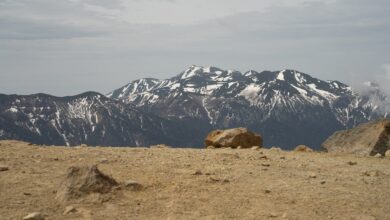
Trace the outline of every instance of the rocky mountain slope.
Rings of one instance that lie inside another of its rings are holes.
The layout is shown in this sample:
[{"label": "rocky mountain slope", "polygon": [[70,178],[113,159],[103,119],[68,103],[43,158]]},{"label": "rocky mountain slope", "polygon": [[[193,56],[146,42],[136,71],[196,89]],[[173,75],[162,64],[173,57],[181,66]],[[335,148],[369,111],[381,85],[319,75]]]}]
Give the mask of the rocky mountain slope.
[{"label": "rocky mountain slope", "polygon": [[0,139],[17,139],[39,144],[56,145],[76,145],[83,144],[109,146],[145,146],[153,144],[166,144],[174,146],[202,147],[204,138],[211,130],[238,127],[244,127],[263,135],[265,146],[279,146],[285,149],[291,149],[300,144],[305,144],[318,149],[323,141],[336,131],[352,127],[358,124],[382,117],[386,117],[390,104],[388,97],[373,83],[367,84],[363,93],[359,94],[341,82],[320,80],[298,71],[292,70],[255,72],[255,71],[241,72],[210,67],[193,66],[174,77],[164,80],[146,78],[134,81],[106,96],[92,92],[70,97],[58,97],[42,94],[25,96],[11,95],[0,95]]},{"label": "rocky mountain slope", "polygon": [[290,150],[298,144],[305,144],[318,148],[327,137],[337,130],[348,128],[367,121],[387,116],[387,108],[381,108],[389,103],[387,97],[373,84],[367,85],[365,93],[361,95],[352,90],[349,86],[337,81],[324,81],[295,70],[269,71],[260,72],[250,71],[243,73],[231,70],[224,70],[213,67],[192,66],[177,76],[164,80],[146,78],[134,81],[108,94],[110,98],[117,99],[136,106],[144,111],[149,112],[170,120],[181,126],[194,129],[192,138],[187,144],[194,145],[199,145],[205,136],[210,130],[219,128],[245,127],[260,133],[264,136],[265,145],[277,145]]},{"label": "rocky mountain slope", "polygon": [[31,95],[27,96],[9,95],[0,95],[0,139],[16,139],[28,141],[34,143],[50,145],[75,145],[84,144],[106,146],[146,146],[150,144],[166,143],[169,144],[184,144],[187,132],[168,121],[159,117],[141,111],[130,105],[108,98],[103,95],[93,92],[89,92],[77,96],[67,97],[58,97],[42,94]]}]

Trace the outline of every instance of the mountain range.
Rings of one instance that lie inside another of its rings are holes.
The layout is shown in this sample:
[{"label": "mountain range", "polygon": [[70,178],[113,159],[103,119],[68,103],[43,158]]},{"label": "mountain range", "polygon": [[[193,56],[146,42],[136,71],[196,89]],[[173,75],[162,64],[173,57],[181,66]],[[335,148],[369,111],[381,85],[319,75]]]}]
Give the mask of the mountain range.
[{"label": "mountain range", "polygon": [[279,146],[285,149],[291,149],[299,144],[305,144],[317,149],[324,140],[334,132],[341,129],[349,128],[368,121],[388,116],[389,99],[380,89],[378,85],[366,82],[364,92],[358,93],[349,86],[338,81],[324,81],[295,70],[269,71],[257,72],[252,70],[244,73],[232,70],[224,70],[214,67],[191,66],[180,74],[165,80],[147,78],[136,80],[106,95],[90,92],[70,97],[55,97],[43,94],[25,96],[11,95],[0,95],[0,139],[18,139],[40,144],[73,146],[83,143],[91,145],[112,146],[145,146],[155,144],[164,144],[183,147],[202,147],[204,138],[210,130],[237,127],[246,127],[263,135],[265,146]]}]

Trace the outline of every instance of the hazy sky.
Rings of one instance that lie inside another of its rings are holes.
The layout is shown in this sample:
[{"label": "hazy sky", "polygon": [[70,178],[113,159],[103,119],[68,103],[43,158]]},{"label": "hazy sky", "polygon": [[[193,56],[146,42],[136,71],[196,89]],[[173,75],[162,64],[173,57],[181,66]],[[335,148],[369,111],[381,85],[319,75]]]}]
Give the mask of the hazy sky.
[{"label": "hazy sky", "polygon": [[89,90],[106,93],[138,78],[144,77],[167,78],[175,75],[193,64],[245,71],[252,69],[260,71],[265,70],[296,69],[323,79],[336,79],[354,85],[366,80],[377,80],[384,86],[390,82],[390,0],[208,0],[32,0],[0,0],[0,93],[28,94],[42,92],[58,95],[72,95]]}]

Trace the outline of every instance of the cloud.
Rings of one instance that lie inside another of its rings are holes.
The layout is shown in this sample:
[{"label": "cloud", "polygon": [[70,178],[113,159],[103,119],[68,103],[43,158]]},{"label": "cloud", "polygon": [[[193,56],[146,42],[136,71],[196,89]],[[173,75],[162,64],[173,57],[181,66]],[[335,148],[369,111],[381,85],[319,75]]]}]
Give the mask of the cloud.
[{"label": "cloud", "polygon": [[385,72],[386,78],[390,79],[390,63],[386,64],[383,64],[382,67],[383,68]]},{"label": "cloud", "polygon": [[35,39],[60,39],[84,37],[98,36],[113,31],[108,24],[114,20],[113,15],[122,9],[121,2],[117,0],[108,1],[106,0],[99,0],[95,1],[89,0],[65,0],[61,1],[43,0],[36,0],[32,1],[24,0],[4,0],[0,2],[0,38],[5,39],[18,39],[22,40]]},{"label": "cloud", "polygon": [[[256,69],[260,71],[266,69],[275,70],[287,68],[298,69],[323,79],[337,79],[346,83],[359,84],[363,81],[379,78],[383,75],[382,63],[388,63],[390,53],[390,0],[331,0],[327,1],[311,0],[245,0],[241,1],[227,0],[199,0],[195,1],[179,0],[172,1],[166,0],[64,0],[60,1],[46,0],[0,0],[0,66],[2,79],[8,78],[7,82],[15,82],[23,76],[33,77],[28,86],[0,82],[0,92],[18,91],[35,92],[46,91],[56,94],[71,94],[85,90],[95,90],[106,92],[136,78],[143,77],[165,78],[176,74],[191,64],[220,66],[222,68],[233,68],[241,70]],[[60,77],[62,86],[53,86]],[[76,76],[83,78],[76,83],[73,81]]]}]

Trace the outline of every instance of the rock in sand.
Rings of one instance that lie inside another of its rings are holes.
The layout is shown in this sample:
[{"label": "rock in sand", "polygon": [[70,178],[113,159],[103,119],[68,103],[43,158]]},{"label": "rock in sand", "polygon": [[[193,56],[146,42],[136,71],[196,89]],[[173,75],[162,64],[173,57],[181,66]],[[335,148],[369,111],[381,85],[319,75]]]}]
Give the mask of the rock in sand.
[{"label": "rock in sand", "polygon": [[296,152],[313,152],[313,150],[309,147],[305,145],[299,145],[293,150]]},{"label": "rock in sand", "polygon": [[212,146],[219,148],[237,148],[241,145],[241,148],[250,148],[253,146],[257,146],[261,147],[263,140],[261,136],[252,132],[245,128],[232,128],[234,129],[220,130],[215,130],[209,133],[205,140],[205,147]]},{"label": "rock in sand", "polygon": [[8,166],[2,165],[0,165],[0,172],[3,171],[8,171],[9,170]]},{"label": "rock in sand", "polygon": [[117,181],[111,177],[103,173],[98,169],[96,165],[89,166],[79,167],[73,166],[68,169],[66,176],[57,192],[57,196],[56,197],[58,200],[65,201],[79,198],[92,193],[101,193],[99,194],[109,193],[114,187],[118,186]]},{"label": "rock in sand", "polygon": [[33,212],[35,213],[31,213],[24,217],[23,220],[43,220],[45,219],[42,214],[38,212]]}]

